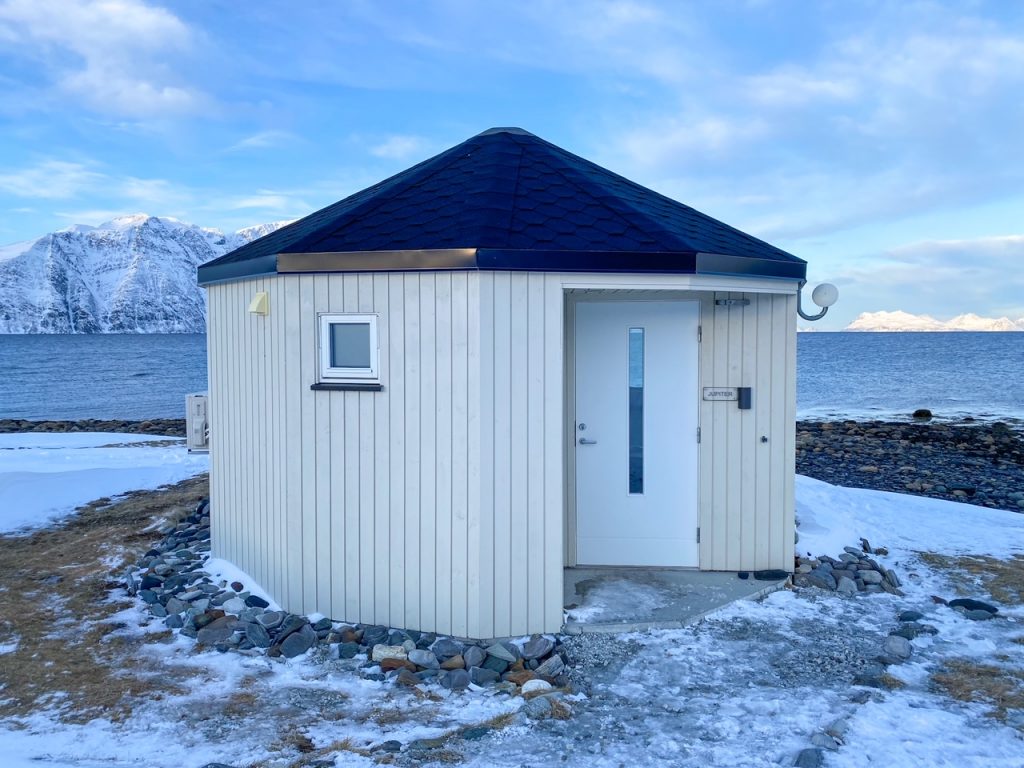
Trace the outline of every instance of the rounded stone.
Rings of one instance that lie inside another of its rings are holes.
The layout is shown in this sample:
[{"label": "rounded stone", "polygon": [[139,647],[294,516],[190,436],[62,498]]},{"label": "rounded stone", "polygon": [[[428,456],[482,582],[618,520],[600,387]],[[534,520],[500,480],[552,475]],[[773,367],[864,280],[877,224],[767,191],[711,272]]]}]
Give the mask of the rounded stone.
[{"label": "rounded stone", "polygon": [[913,652],[912,646],[909,640],[898,635],[889,635],[883,643],[883,651],[887,656],[901,660],[909,659]]},{"label": "rounded stone", "polygon": [[252,622],[245,625],[245,632],[246,638],[254,647],[261,648],[268,648],[273,644],[268,630],[257,622]]},{"label": "rounded stone", "polygon": [[543,719],[551,716],[553,708],[551,703],[546,697],[540,696],[530,700],[525,705],[523,709],[527,716],[532,719]]},{"label": "rounded stone", "polygon": [[301,629],[290,634],[285,638],[280,647],[281,653],[285,658],[294,658],[307,652],[317,641],[317,634],[308,624],[304,624]]},{"label": "rounded stone", "polygon": [[490,656],[504,661],[510,664],[515,662],[516,658],[506,647],[499,643],[494,643],[486,649],[486,653]]},{"label": "rounded stone", "polygon": [[485,659],[487,654],[478,646],[473,645],[466,648],[463,654],[462,653],[466,667],[478,667],[482,665]]},{"label": "rounded stone", "polygon": [[343,642],[338,645],[338,659],[353,659],[360,651],[360,644],[353,642]]},{"label": "rounded stone", "polygon": [[485,685],[497,682],[500,678],[499,674],[494,670],[478,667],[472,667],[469,671],[471,682],[477,685]]},{"label": "rounded stone", "polygon": [[414,649],[408,652],[408,660],[417,666],[428,669],[439,669],[439,662],[435,654],[429,650]]},{"label": "rounded stone", "polygon": [[857,594],[858,590],[857,584],[851,579],[845,576],[841,576],[838,580],[836,588],[836,592],[844,596],[849,597],[855,596]]},{"label": "rounded stone", "polygon": [[[553,641],[546,637],[541,635],[535,635],[522,646],[522,655],[525,660],[540,659],[545,657],[553,651],[554,645]],[[498,657],[514,663],[515,658],[507,658],[503,656]]]},{"label": "rounded stone", "polygon": [[464,690],[471,682],[470,673],[463,669],[448,670],[440,679],[441,686],[450,690]]},{"label": "rounded stone", "polygon": [[373,646],[371,657],[372,661],[379,662],[388,659],[406,660],[408,657],[408,653],[404,647],[400,645],[388,645],[378,644]]},{"label": "rounded stone", "polygon": [[463,645],[457,641],[447,638],[439,638],[429,647],[441,661],[463,654]]},{"label": "rounded stone", "polygon": [[549,683],[543,680],[537,679],[531,679],[523,683],[521,689],[523,694],[538,692],[542,692],[552,690],[553,686]]},{"label": "rounded stone", "polygon": [[232,597],[224,602],[221,607],[225,612],[237,615],[247,607],[245,601],[236,597]]},{"label": "rounded stone", "polygon": [[283,611],[269,611],[256,617],[257,622],[267,629],[275,629],[282,624],[286,615]]},{"label": "rounded stone", "polygon": [[949,607],[954,608],[963,608],[968,611],[983,610],[993,614],[998,613],[998,608],[988,603],[978,600],[970,598],[957,598],[948,602]]}]

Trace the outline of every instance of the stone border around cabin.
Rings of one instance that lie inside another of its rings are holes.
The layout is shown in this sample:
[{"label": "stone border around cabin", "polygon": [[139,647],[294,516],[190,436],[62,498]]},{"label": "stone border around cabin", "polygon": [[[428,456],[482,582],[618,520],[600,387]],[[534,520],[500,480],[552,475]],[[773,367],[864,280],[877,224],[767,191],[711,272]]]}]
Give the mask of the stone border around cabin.
[{"label": "stone border around cabin", "polygon": [[122,577],[127,592],[145,602],[150,613],[180,635],[194,639],[198,647],[221,651],[288,659],[298,657],[319,646],[332,659],[351,660],[361,678],[407,686],[434,684],[456,692],[475,686],[490,686],[510,694],[527,696],[526,715],[535,718],[567,715],[569,711],[562,694],[571,689],[569,652],[558,635],[534,635],[526,640],[496,639],[485,642],[466,641],[442,635],[390,628],[382,625],[348,624],[272,610],[266,600],[248,591],[243,583],[217,583],[203,568],[210,554],[209,500],[204,500],[182,521],[161,528],[164,538],[144,555]]}]

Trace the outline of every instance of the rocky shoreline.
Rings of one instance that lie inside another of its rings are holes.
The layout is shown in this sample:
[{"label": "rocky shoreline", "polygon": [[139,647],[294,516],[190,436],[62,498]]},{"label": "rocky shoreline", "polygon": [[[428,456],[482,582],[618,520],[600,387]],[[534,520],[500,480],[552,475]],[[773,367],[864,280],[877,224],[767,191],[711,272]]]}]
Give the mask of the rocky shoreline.
[{"label": "rocky shoreline", "polygon": [[110,432],[181,437],[185,436],[185,420],[164,418],[139,421],[110,419],[105,420],[91,419],[70,421],[66,420],[46,420],[0,419],[0,433],[49,432]]},{"label": "rocky shoreline", "polygon": [[[911,494],[1024,512],[1024,434],[1001,422],[945,423],[929,420],[902,421],[798,421],[796,429],[796,473],[839,485]],[[21,432],[116,432],[184,437],[184,419],[43,421],[0,418],[0,433]]]},{"label": "rocky shoreline", "polygon": [[926,421],[904,422],[868,421],[816,422],[802,421],[797,423],[796,448],[796,473],[838,485],[904,493],[1024,512],[1024,437],[1002,422],[954,424]]}]

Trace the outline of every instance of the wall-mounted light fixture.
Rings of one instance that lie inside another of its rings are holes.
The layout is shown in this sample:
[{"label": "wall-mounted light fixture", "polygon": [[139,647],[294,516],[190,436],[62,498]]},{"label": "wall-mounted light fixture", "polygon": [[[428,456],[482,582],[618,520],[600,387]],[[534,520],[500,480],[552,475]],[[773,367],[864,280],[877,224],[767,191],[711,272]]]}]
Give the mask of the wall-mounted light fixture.
[{"label": "wall-mounted light fixture", "polygon": [[815,321],[822,318],[826,315],[828,308],[835,304],[838,299],[838,289],[833,284],[827,283],[822,283],[815,287],[812,293],[811,298],[814,303],[821,308],[820,312],[814,315],[809,315],[803,311],[801,302],[802,294],[802,289],[806,282],[801,282],[797,295],[798,301],[797,308],[799,316],[808,321]]}]

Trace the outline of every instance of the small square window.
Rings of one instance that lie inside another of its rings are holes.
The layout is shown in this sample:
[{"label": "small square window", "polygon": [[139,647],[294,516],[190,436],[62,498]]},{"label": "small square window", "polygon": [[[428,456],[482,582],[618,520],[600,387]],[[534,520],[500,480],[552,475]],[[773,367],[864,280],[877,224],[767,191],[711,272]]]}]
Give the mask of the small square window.
[{"label": "small square window", "polygon": [[375,381],[379,378],[378,367],[377,316],[370,314],[319,314],[319,339],[320,381]]}]

